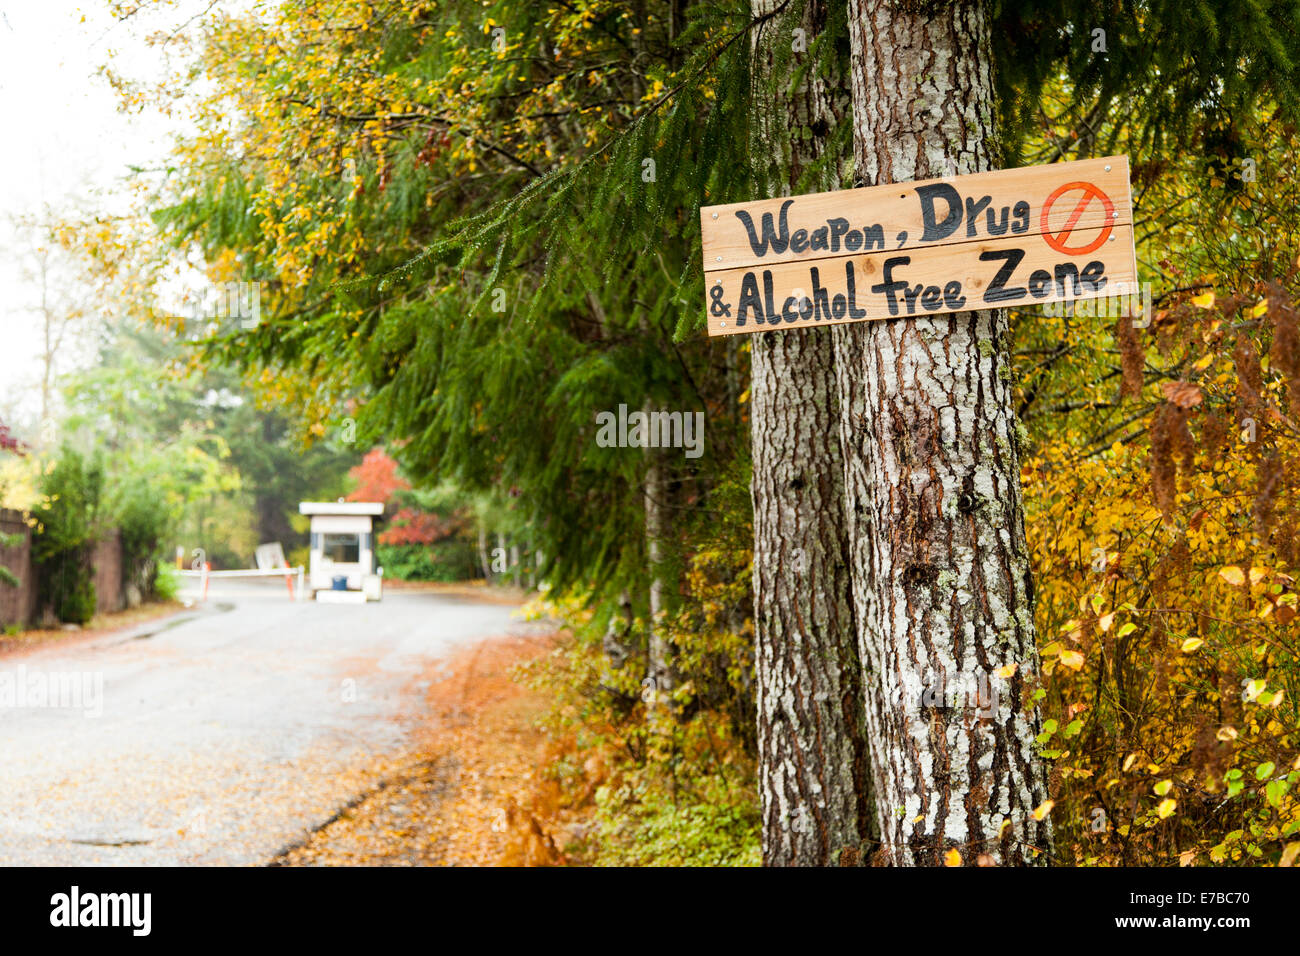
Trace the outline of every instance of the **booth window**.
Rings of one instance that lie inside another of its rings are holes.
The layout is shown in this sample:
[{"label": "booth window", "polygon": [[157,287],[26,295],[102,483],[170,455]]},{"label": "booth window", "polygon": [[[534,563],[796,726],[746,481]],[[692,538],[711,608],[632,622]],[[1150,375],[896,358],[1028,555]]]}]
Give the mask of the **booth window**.
[{"label": "booth window", "polygon": [[323,537],[322,553],[327,558],[336,563],[358,563],[360,559],[360,542],[359,535],[355,533],[325,533]]}]

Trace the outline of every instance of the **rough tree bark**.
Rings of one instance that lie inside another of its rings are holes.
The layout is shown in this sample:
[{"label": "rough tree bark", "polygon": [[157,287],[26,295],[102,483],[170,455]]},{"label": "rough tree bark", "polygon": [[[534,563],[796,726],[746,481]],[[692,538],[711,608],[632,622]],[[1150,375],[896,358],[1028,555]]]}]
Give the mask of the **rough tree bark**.
[{"label": "rough tree bark", "polygon": [[[1031,814],[1048,796],[1043,766],[1034,749],[1040,718],[1023,701],[1038,671],[1008,359],[1008,328],[1005,310],[982,311],[836,326],[835,335],[859,648],[867,668],[869,742],[882,838],[882,863],[936,866],[955,848],[965,863],[1025,864],[1046,862],[1051,826]],[[849,2],[857,182],[867,185],[976,172],[992,168],[995,152],[989,21],[982,2]],[[1007,664],[1018,668],[1008,681],[995,676]],[[964,703],[961,692],[984,688]]]},{"label": "rough tree bark", "polygon": [[[870,795],[864,705],[851,598],[833,345],[825,329],[761,333],[752,339],[751,411],[753,464],[755,635],[763,857],[765,865],[823,865],[861,861],[874,828],[875,814]],[[810,75],[797,90],[790,90],[790,77],[773,76],[776,43],[795,43],[784,11],[754,33],[755,130],[754,157],[771,157],[763,170],[765,195],[786,194],[828,146],[827,139],[849,106],[840,77]],[[818,34],[827,15],[823,0],[809,0],[796,24],[809,45]],[[777,0],[751,0],[751,12],[758,19],[789,5]],[[840,185],[833,166],[824,188]]]}]

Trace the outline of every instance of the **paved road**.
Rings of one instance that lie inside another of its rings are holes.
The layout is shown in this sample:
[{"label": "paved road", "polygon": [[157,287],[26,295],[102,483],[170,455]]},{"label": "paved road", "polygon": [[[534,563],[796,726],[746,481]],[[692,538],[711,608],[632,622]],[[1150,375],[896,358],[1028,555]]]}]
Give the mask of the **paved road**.
[{"label": "paved road", "polygon": [[[260,582],[227,586],[201,611],[115,634],[0,658],[0,865],[249,864],[264,862],[368,786],[377,758],[400,747],[422,715],[423,690],[437,661],[453,648],[528,627],[511,618],[513,608],[428,593],[387,591],[383,603],[354,606],[290,603],[281,586]],[[41,685],[67,706],[39,705]],[[12,700],[5,706],[5,680]],[[16,696],[21,681],[27,697]]]}]

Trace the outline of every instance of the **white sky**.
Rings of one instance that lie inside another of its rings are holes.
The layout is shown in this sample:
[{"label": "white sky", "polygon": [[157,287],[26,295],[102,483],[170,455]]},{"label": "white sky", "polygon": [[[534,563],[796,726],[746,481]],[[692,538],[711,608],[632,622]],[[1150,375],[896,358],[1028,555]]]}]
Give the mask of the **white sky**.
[{"label": "white sky", "polygon": [[[129,176],[128,163],[153,169],[166,157],[171,139],[167,122],[155,112],[128,116],[117,111],[117,95],[95,71],[111,59],[117,71],[133,77],[158,75],[159,55],[140,41],[141,25],[115,24],[97,0],[0,0],[0,269],[0,416],[28,426],[36,416],[40,344],[38,316],[29,309],[39,298],[39,287],[23,279],[14,259],[19,248],[9,224],[9,216],[38,213],[46,203],[56,211],[80,208],[122,213],[129,203],[123,182]],[[172,10],[168,18],[174,23],[183,22],[186,14]]]}]

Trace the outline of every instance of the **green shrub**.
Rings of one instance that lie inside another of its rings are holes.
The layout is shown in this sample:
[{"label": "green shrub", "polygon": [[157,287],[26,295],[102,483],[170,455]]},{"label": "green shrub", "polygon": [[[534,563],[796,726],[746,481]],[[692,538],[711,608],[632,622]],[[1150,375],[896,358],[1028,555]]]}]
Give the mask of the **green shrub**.
[{"label": "green shrub", "polygon": [[122,494],[118,502],[116,515],[120,536],[122,555],[123,583],[137,586],[143,600],[153,600],[158,594],[159,567],[163,563],[162,542],[169,532],[169,522],[166,510],[160,507],[149,487],[139,482]]},{"label": "green shrub", "polygon": [[413,581],[438,581],[449,582],[467,580],[476,576],[475,554],[466,542],[454,539],[448,539],[430,545],[418,544],[378,545],[376,549],[376,564],[384,569],[385,577]]},{"label": "green shrub", "polygon": [[594,865],[630,866],[761,866],[761,822],[758,802],[749,791],[729,787],[715,775],[698,781],[703,791],[695,799],[673,798],[655,786],[600,788],[596,794],[599,837],[595,847]]},{"label": "green shrub", "polygon": [[163,601],[175,601],[179,599],[181,579],[169,565],[160,564],[154,577],[154,588],[153,592],[155,599]]},{"label": "green shrub", "polygon": [[60,621],[84,625],[92,619],[96,609],[97,593],[92,574],[78,571],[53,591],[51,606]]},{"label": "green shrub", "polygon": [[39,598],[42,605],[51,608],[61,621],[84,624],[94,615],[96,599],[91,562],[93,547],[99,532],[100,506],[103,488],[103,471],[98,461],[86,462],[80,454],[65,447],[53,469],[43,476],[41,483],[42,501],[31,513],[36,522],[32,542],[32,555],[39,583]]}]

